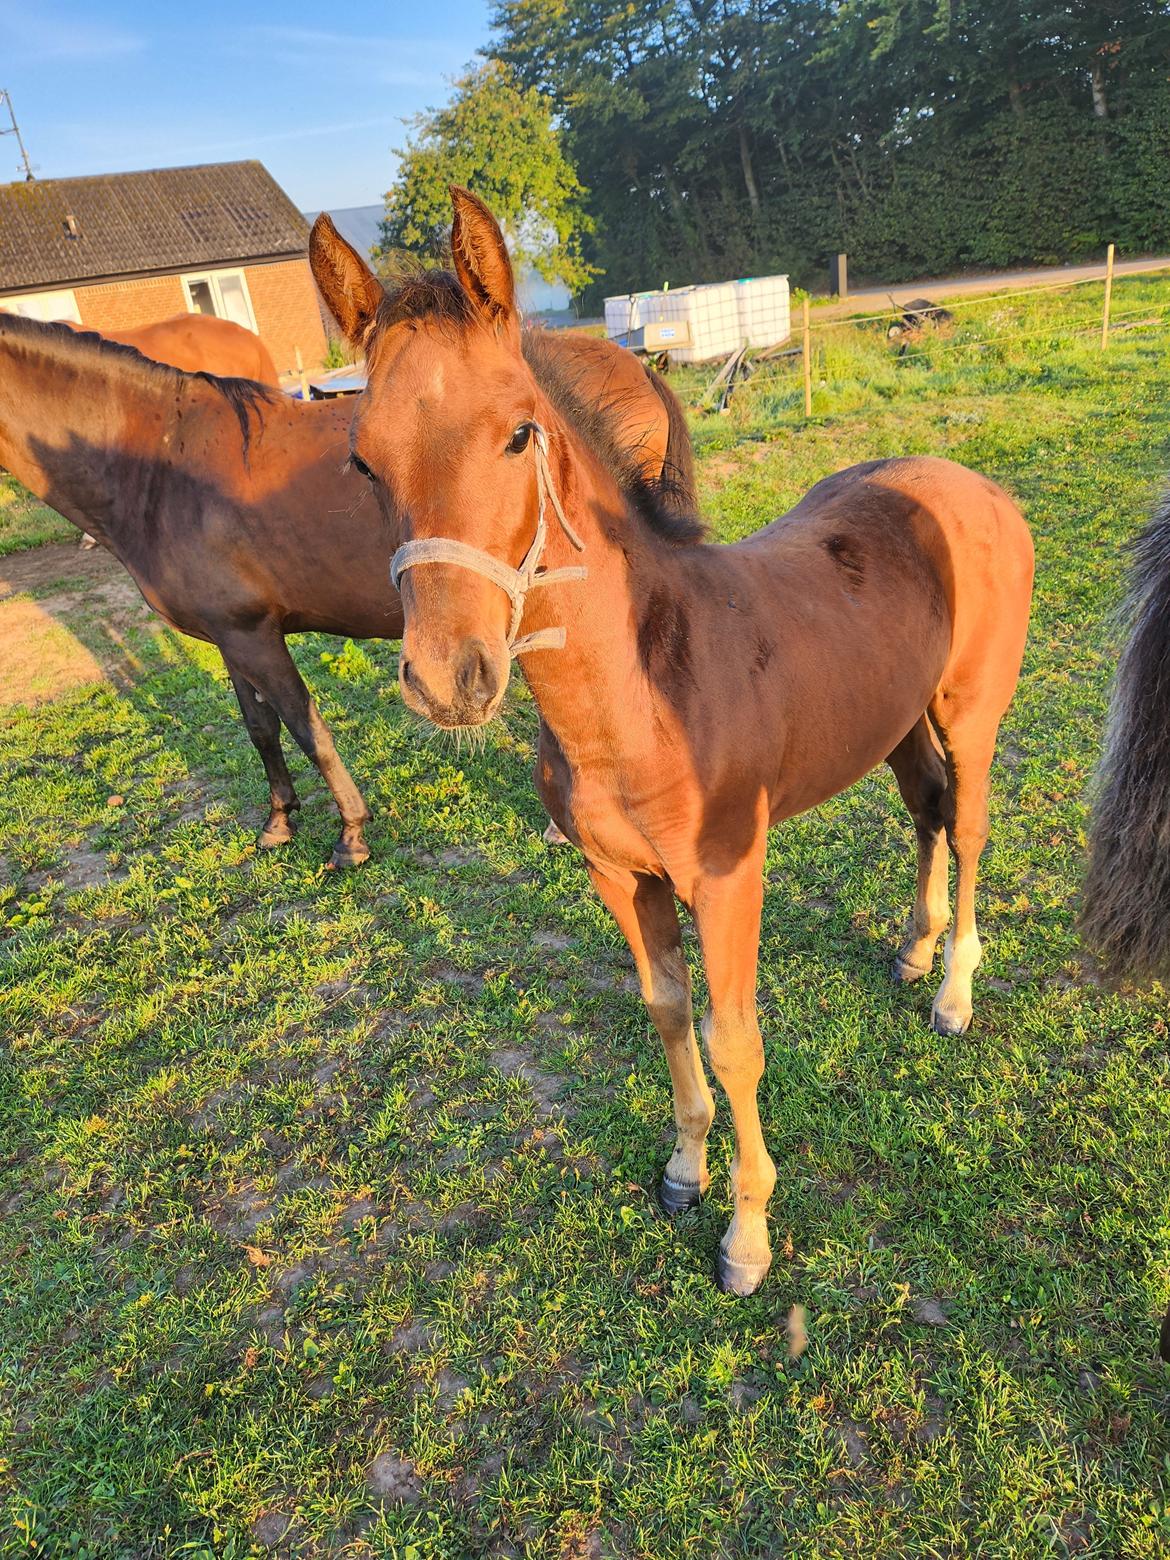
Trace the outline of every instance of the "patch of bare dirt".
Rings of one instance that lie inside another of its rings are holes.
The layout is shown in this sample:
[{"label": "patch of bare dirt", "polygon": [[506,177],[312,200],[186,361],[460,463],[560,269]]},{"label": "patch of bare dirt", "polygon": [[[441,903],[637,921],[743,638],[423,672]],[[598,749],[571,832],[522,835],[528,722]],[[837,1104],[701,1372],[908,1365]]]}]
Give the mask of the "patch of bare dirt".
[{"label": "patch of bare dirt", "polygon": [[770,455],[774,447],[772,443],[752,440],[740,443],[727,452],[715,454],[703,460],[702,477],[713,476],[721,482],[744,470],[749,463],[759,463]]},{"label": "patch of bare dirt", "polygon": [[140,667],[127,641],[130,630],[162,626],[140,595],[136,585],[115,558],[103,549],[84,553],[69,545],[48,545],[0,559],[0,705],[46,702],[87,683],[127,681]]},{"label": "patch of bare dirt", "polygon": [[559,1111],[557,1101],[563,1084],[563,1080],[537,1066],[523,1051],[511,1048],[498,1048],[492,1054],[492,1059],[498,1070],[508,1076],[519,1076],[528,1084],[540,1112],[544,1115],[551,1115]]},{"label": "patch of bare dirt", "polygon": [[389,1503],[400,1505],[416,1505],[422,1496],[422,1486],[413,1464],[410,1460],[390,1452],[382,1452],[372,1461],[367,1470],[366,1478],[367,1486],[373,1496]]}]

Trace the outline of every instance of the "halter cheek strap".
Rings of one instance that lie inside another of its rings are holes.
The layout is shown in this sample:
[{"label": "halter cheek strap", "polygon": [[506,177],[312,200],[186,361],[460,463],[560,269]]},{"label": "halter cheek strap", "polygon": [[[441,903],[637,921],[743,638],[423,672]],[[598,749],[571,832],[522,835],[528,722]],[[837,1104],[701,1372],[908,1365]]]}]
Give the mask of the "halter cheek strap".
[{"label": "halter cheek strap", "polygon": [[548,628],[517,637],[528,592],[536,587],[585,579],[588,571],[581,565],[548,570],[539,567],[547,539],[546,503],[550,503],[565,535],[579,552],[585,545],[569,523],[551,481],[548,459],[548,438],[543,426],[532,424],[538,503],[537,525],[534,539],[518,568],[513,568],[485,551],[453,539],[437,537],[409,541],[400,546],[391,560],[390,578],[396,589],[406,569],[428,563],[450,563],[480,574],[502,589],[511,601],[512,615],[506,642],[513,657],[537,650],[564,648],[566,637],[564,627]]}]

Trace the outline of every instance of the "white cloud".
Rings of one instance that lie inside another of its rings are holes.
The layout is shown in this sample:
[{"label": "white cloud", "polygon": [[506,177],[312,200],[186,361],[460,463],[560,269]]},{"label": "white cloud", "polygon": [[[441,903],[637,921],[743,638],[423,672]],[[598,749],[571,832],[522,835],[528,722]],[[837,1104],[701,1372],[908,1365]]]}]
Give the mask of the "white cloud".
[{"label": "white cloud", "polygon": [[146,38],[114,27],[82,21],[75,16],[66,17],[42,6],[30,7],[26,4],[10,4],[0,0],[0,32],[4,39],[5,62],[17,65],[49,61],[84,61],[124,56],[141,52],[146,48]]},{"label": "white cloud", "polygon": [[188,146],[189,158],[231,152],[242,157],[254,156],[253,148],[303,139],[323,137],[356,131],[402,124],[401,117],[380,116],[372,118],[306,126],[297,126],[278,131],[257,134],[243,130],[231,140]]}]

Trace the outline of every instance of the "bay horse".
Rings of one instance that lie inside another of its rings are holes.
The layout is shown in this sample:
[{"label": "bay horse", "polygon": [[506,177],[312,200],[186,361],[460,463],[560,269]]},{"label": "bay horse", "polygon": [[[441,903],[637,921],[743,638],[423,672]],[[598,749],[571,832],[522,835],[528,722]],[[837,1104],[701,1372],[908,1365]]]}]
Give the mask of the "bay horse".
[{"label": "bay horse", "polygon": [[1170,980],[1170,496],[1168,492],[1133,545],[1124,615],[1128,630],[1113,686],[1105,742],[1096,777],[1089,832],[1089,866],[1082,893],[1080,930],[1111,980]]},{"label": "bay horse", "polygon": [[1032,538],[1015,503],[990,480],[943,459],[913,458],[868,462],[822,480],[786,515],[735,545],[706,544],[698,518],[664,510],[651,489],[625,483],[546,394],[523,358],[512,267],[499,227],[480,199],[453,187],[453,269],[387,292],[320,217],[309,241],[314,275],[343,332],[367,353],[368,387],[350,428],[352,460],[404,518],[395,567],[405,618],[399,680],[408,706],[445,728],[481,726],[498,712],[515,655],[543,717],[536,781],[551,816],[584,853],[590,878],[627,939],[672,1078],[677,1136],[659,1191],[668,1213],[695,1204],[708,1185],[705,1147],[714,1107],[693,1032],[691,991],[675,900],[692,910],[711,996],[703,1027],[709,1061],[732,1106],[734,1215],[719,1247],[719,1283],[739,1296],[753,1292],[771,1264],[765,1213],[776,1175],[760,1127],[756,1092],[765,1061],[755,1002],[764,854],[768,827],[833,796],[885,759],[891,766],[918,833],[918,893],[894,972],[905,981],[926,976],[948,919],[948,843],[957,863],[956,907],[932,1018],[939,1033],[962,1033],[972,1018],[972,976],[981,953],[975,918],[976,867],[988,834],[988,775],[999,724],[1015,689],[1027,630],[1033,568]]},{"label": "bay horse", "polygon": [[[270,848],[291,840],[297,799],[280,745],[281,722],[319,770],[338,805],[343,827],[330,859],[335,867],[356,866],[370,855],[363,832],[369,813],[285,645],[286,634],[312,630],[358,638],[399,638],[403,623],[400,601],[386,583],[389,560],[400,539],[398,518],[347,464],[351,401],[300,403],[247,380],[185,374],[102,337],[0,313],[0,463],[46,503],[106,545],[130,573],[150,606],[170,625],[220,648],[250,736],[263,762],[270,788],[270,810],[259,843]],[[634,468],[671,505],[692,503],[693,464],[683,411],[669,389],[627,352],[572,333],[531,332],[524,345],[548,393],[603,438],[618,440]]]}]

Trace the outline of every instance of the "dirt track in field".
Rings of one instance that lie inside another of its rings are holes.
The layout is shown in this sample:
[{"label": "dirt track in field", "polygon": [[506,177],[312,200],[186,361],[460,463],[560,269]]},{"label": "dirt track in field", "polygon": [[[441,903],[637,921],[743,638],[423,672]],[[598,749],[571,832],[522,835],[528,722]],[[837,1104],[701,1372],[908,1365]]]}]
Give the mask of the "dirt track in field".
[{"label": "dirt track in field", "polygon": [[101,548],[85,551],[68,544],[43,546],[0,559],[0,705],[39,703],[86,684],[124,681],[133,676],[139,664],[127,642],[128,631],[158,623],[133,582],[114,557]]}]

